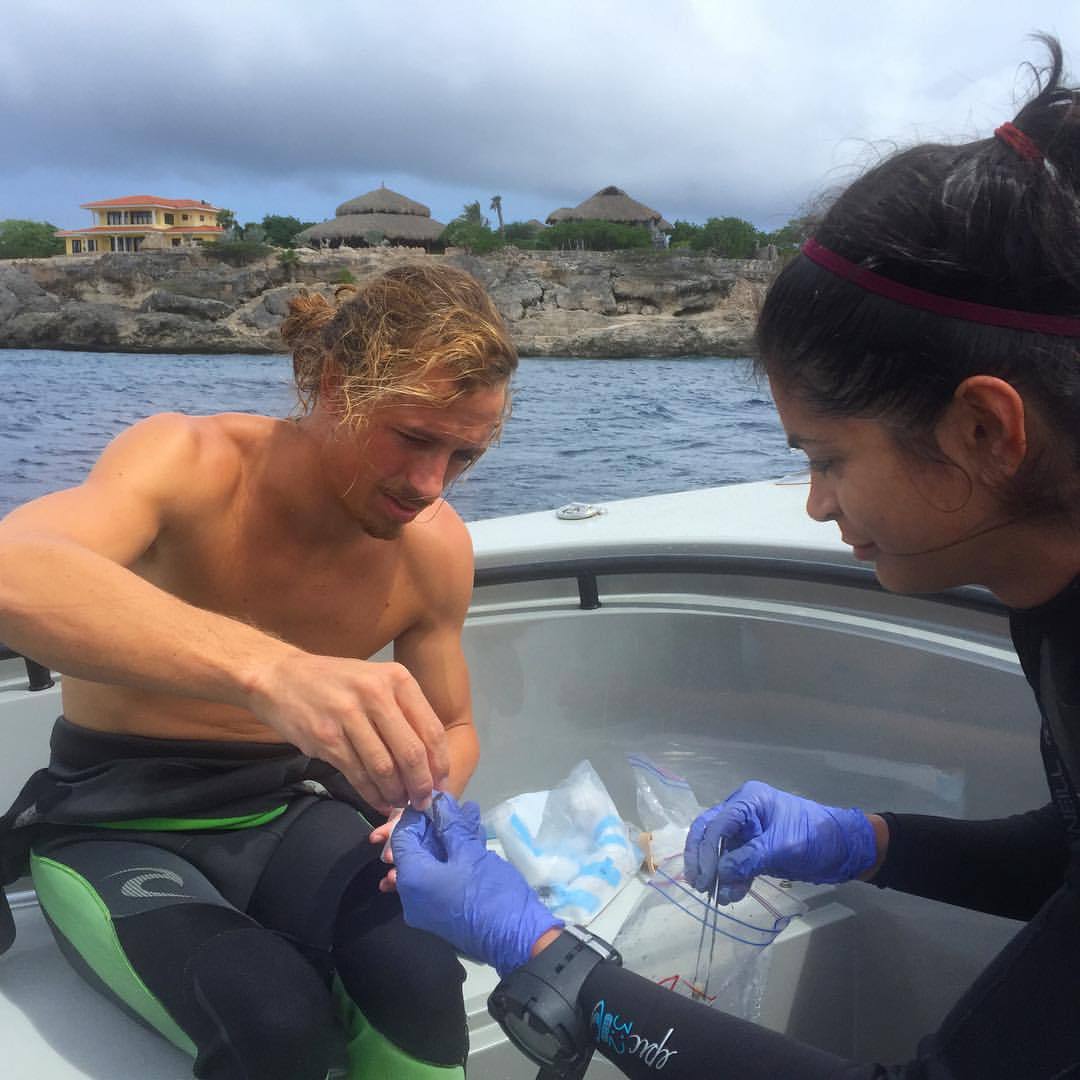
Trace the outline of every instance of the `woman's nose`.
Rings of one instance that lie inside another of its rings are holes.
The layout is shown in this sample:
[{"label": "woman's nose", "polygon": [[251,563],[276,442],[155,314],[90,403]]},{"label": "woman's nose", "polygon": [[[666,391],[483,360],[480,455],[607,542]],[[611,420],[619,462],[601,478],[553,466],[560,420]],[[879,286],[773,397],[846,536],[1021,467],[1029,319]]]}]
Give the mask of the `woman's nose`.
[{"label": "woman's nose", "polygon": [[813,520],[824,522],[834,519],[836,515],[836,509],[835,500],[830,487],[821,480],[816,478],[811,473],[810,490],[806,505],[806,512]]}]

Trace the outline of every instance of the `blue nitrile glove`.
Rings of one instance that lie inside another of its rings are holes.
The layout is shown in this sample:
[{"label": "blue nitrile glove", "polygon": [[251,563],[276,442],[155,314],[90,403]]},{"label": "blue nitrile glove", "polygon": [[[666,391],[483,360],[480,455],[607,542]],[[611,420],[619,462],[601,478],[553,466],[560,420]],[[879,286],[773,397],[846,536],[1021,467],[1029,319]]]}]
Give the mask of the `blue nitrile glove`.
[{"label": "blue nitrile glove", "polygon": [[515,867],[485,848],[479,808],[473,801],[458,805],[452,797],[442,792],[433,799],[430,818],[413,809],[405,810],[392,836],[392,849],[397,871],[397,889],[403,905],[405,921],[410,925],[439,935],[472,959],[493,965],[502,977],[528,960],[535,941],[549,930],[565,925],[546,908]]},{"label": "blue nitrile glove", "polygon": [[685,846],[684,875],[690,886],[711,893],[717,883],[719,901],[730,903],[744,898],[755,875],[766,874],[815,883],[836,883],[854,879],[874,865],[877,855],[875,835],[870,821],[862,811],[825,806],[772,787],[760,781],[748,781],[722,803],[703,812],[691,825]]}]

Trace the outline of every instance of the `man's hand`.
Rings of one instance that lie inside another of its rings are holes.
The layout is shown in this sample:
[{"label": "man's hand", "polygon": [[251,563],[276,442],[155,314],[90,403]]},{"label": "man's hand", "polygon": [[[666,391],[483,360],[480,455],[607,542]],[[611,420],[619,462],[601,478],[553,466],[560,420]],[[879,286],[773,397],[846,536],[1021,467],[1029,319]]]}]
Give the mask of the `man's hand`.
[{"label": "man's hand", "polygon": [[320,656],[292,649],[253,677],[249,690],[249,709],[261,720],[304,753],[335,766],[367,802],[384,813],[408,803],[426,809],[433,791],[445,781],[450,765],[445,729],[414,678],[402,664]]}]

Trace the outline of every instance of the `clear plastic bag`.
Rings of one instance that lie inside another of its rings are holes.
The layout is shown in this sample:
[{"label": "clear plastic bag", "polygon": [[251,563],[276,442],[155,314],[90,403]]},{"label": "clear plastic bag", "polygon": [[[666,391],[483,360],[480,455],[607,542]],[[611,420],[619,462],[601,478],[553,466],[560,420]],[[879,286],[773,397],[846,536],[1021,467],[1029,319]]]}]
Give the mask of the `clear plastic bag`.
[{"label": "clear plastic bag", "polygon": [[485,815],[485,827],[499,842],[506,858],[514,864],[553,912],[568,922],[588,924],[635,874],[641,861],[641,852],[631,839],[629,826],[622,820],[608,791],[588,760],[583,761],[552,791],[527,793],[504,801]]},{"label": "clear plastic bag", "polygon": [[689,826],[702,810],[688,782],[683,778],[658,765],[644,754],[629,754],[628,761],[634,777],[637,809],[643,830],[638,839],[649,869],[673,855],[682,853]]},{"label": "clear plastic bag", "polygon": [[670,989],[748,1019],[758,1019],[770,955],[767,948],[794,917],[805,913],[805,907],[787,887],[767,878],[758,877],[746,897],[736,903],[717,907],[707,895],[688,886],[683,875],[683,848],[688,828],[701,809],[687,782],[641,755],[630,755],[630,764],[635,776],[638,810],[647,829],[638,840],[654,859],[643,872],[648,887],[643,897],[613,942],[633,969]]}]

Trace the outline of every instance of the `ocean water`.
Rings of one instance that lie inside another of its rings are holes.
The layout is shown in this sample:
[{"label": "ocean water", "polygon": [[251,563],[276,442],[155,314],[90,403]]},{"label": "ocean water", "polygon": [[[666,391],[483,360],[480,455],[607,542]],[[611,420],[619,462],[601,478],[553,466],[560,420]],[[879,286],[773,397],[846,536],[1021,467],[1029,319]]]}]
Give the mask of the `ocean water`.
[{"label": "ocean water", "polygon": [[[501,440],[455,486],[449,499],[466,520],[557,507],[574,499],[595,502],[774,477],[792,471],[792,459],[765,385],[758,385],[745,361],[707,358],[594,360],[524,358],[513,385],[513,415]],[[134,421],[161,410],[200,414],[229,410],[288,416],[295,406],[288,356],[145,355],[0,349],[0,515],[39,495],[80,482],[108,440]]]}]

